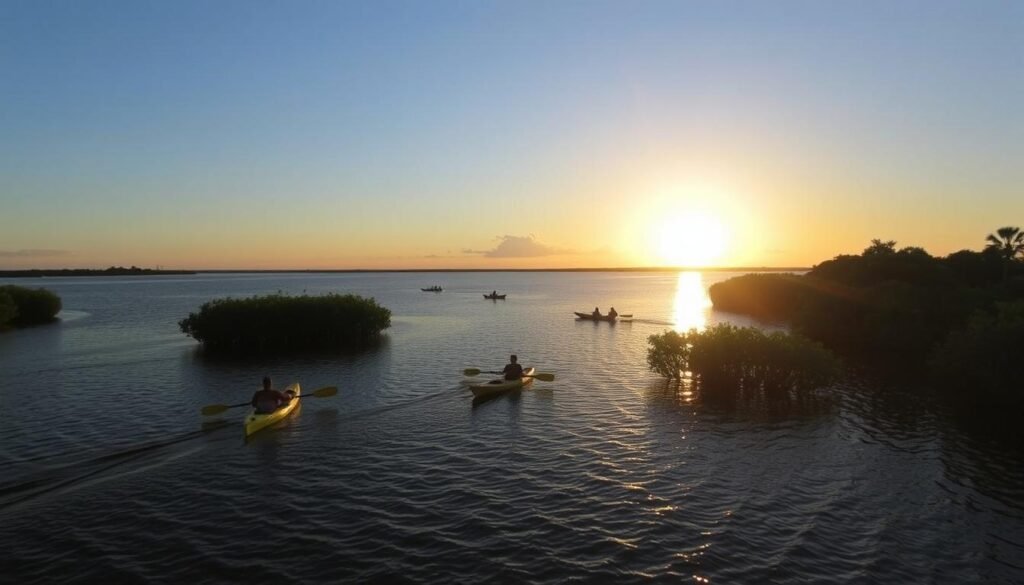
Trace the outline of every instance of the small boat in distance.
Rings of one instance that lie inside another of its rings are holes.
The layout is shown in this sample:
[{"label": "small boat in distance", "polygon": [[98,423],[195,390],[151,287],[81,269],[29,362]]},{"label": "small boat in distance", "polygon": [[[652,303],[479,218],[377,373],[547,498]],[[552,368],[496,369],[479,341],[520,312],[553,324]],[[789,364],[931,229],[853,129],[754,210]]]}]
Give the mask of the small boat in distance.
[{"label": "small boat in distance", "polygon": [[485,294],[483,295],[485,299],[492,300],[505,300],[507,295],[503,294],[499,295],[495,293],[491,293],[493,294]]},{"label": "small boat in distance", "polygon": [[574,312],[577,318],[581,320],[606,321],[614,324],[619,319],[632,319],[633,315],[631,314],[617,314],[616,316],[604,315],[600,315],[596,316],[591,313]]},{"label": "small boat in distance", "polygon": [[442,287],[438,286],[431,286],[433,287],[425,288],[421,288],[421,291],[426,292],[442,292]]}]

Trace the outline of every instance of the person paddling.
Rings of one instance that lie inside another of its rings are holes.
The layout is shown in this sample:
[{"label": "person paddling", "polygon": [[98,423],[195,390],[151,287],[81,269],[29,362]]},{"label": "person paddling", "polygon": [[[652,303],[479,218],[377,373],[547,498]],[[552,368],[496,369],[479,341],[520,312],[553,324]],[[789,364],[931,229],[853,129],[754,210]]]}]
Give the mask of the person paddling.
[{"label": "person paddling", "polygon": [[614,321],[616,319],[618,314],[614,307],[611,307],[610,312],[609,310],[608,316],[610,319]]},{"label": "person paddling", "polygon": [[593,310],[592,316],[595,318],[600,318],[601,316],[601,314],[598,307],[595,307],[594,312]]},{"label": "person paddling", "polygon": [[523,377],[523,368],[517,361],[517,356],[513,354],[510,357],[510,363],[504,367],[502,374],[503,373],[505,380],[517,380]]},{"label": "person paddling", "polygon": [[276,390],[272,389],[271,377],[263,377],[263,389],[254,393],[250,404],[255,408],[257,414],[268,414],[287,404],[291,401],[292,397],[291,393],[282,393]]}]

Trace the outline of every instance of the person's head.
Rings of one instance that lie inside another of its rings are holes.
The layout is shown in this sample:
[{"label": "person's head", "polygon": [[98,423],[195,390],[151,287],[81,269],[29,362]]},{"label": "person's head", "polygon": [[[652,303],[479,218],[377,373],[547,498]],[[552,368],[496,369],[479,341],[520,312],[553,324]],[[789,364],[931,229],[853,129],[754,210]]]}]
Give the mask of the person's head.
[{"label": "person's head", "polygon": [[513,354],[510,357],[510,362],[514,364],[515,363],[517,363],[517,355]]},{"label": "person's head", "polygon": [[262,381],[264,391],[265,390],[270,390],[272,387],[272,382],[270,377],[264,377]]},{"label": "person's head", "polygon": [[614,311],[615,310],[613,306],[612,308],[611,306],[610,311]]}]

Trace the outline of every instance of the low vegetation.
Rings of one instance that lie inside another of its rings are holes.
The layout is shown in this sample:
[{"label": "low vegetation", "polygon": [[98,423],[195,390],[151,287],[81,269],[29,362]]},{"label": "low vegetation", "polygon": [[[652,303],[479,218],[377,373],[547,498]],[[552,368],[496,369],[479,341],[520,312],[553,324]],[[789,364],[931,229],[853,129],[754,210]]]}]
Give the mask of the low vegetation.
[{"label": "low vegetation", "polygon": [[937,383],[967,394],[979,402],[995,404],[1024,403],[1024,387],[1021,383],[1024,378],[1024,300],[1010,303],[1000,303],[991,311],[979,311],[969,321],[966,327],[950,334],[933,355],[931,365]]},{"label": "low vegetation", "polygon": [[12,285],[0,286],[0,327],[23,327],[53,322],[63,306],[59,296],[49,290],[28,288]]},{"label": "low vegetation", "polygon": [[721,324],[702,331],[692,330],[685,333],[671,331],[649,336],[648,364],[651,370],[667,378],[681,379],[688,372],[703,393],[727,393],[737,396],[771,398],[803,393],[831,384],[842,371],[838,359],[821,345],[799,335],[782,332],[765,333],[755,328],[744,328]]},{"label": "low vegetation", "polygon": [[[846,355],[869,361],[897,361],[906,367],[936,367],[944,358],[964,355],[988,344],[987,338],[1009,335],[1002,322],[1013,318],[1010,310],[998,308],[1005,304],[1024,301],[1024,234],[1018,228],[1004,227],[989,235],[983,251],[962,250],[944,257],[933,257],[920,247],[897,248],[895,241],[874,240],[860,255],[842,255],[818,265],[805,274],[760,274],[738,277],[712,286],[708,293],[716,309],[745,314],[765,320],[789,323],[795,331]],[[1011,361],[988,360],[991,370],[986,380],[1013,380]],[[1016,345],[1016,352],[1024,351],[1024,346]]]},{"label": "low vegetation", "polygon": [[201,343],[209,350],[237,353],[251,353],[347,347],[355,348],[370,345],[390,323],[391,311],[377,304],[375,300],[349,294],[331,294],[320,296],[274,294],[241,299],[228,298],[213,300],[202,305],[199,310],[179,322],[181,330]]}]

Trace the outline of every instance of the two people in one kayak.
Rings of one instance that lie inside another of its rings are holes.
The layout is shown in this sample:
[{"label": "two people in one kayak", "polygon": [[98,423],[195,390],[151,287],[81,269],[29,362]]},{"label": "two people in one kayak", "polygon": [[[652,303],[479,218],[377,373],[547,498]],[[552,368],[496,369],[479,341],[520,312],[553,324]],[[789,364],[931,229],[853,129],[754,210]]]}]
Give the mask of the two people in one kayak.
[{"label": "two people in one kayak", "polygon": [[272,388],[272,382],[270,377],[263,377],[263,388],[255,393],[252,398],[251,403],[257,414],[266,414],[271,413],[286,405],[292,400],[293,396],[290,391],[283,393]]},{"label": "two people in one kayak", "polygon": [[[607,317],[613,320],[617,318],[618,314],[614,307],[611,307],[607,315]],[[600,312],[598,307],[596,307],[592,314],[594,318],[601,318],[602,316]]]}]

